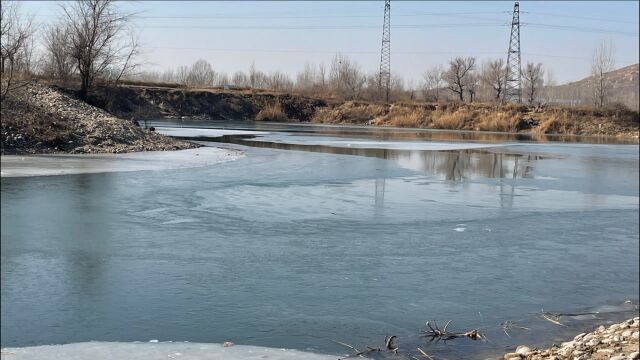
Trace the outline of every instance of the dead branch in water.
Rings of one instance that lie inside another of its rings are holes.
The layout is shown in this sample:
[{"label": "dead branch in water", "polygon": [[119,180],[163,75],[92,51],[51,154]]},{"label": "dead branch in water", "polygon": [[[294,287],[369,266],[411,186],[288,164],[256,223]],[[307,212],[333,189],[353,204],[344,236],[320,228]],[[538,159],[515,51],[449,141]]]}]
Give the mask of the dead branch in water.
[{"label": "dead branch in water", "polygon": [[510,336],[508,332],[510,329],[515,328],[526,330],[531,330],[528,328],[523,326],[517,325],[518,324],[510,320],[508,320],[500,324],[503,331],[509,338]]},{"label": "dead branch in water", "polygon": [[433,357],[432,357],[425,352],[420,348],[417,348],[418,352],[425,357],[431,360],[434,360]]},{"label": "dead branch in water", "polygon": [[398,348],[399,347],[395,346],[394,340],[397,338],[395,337],[397,336],[393,335],[388,337],[385,336],[385,345],[386,349],[395,353],[396,355],[397,353]]},{"label": "dead branch in water", "polygon": [[473,340],[479,340],[486,341],[486,337],[477,329],[472,330],[465,332],[448,332],[447,329],[449,325],[452,321],[450,319],[441,331],[434,320],[434,324],[435,328],[431,326],[429,321],[426,322],[426,326],[430,329],[425,331],[427,337],[431,337],[431,341],[436,340],[436,341],[443,340],[450,340],[456,338],[462,337],[466,337]]},{"label": "dead branch in water", "polygon": [[561,315],[555,314],[550,313],[542,311],[540,317],[541,315],[541,318],[550,322],[557,325],[562,326],[568,326],[563,324],[560,321]]},{"label": "dead branch in water", "polygon": [[[368,346],[367,345],[367,350],[361,351],[356,348],[355,347],[345,343],[333,340],[331,341],[349,348],[355,351],[355,354],[351,355],[349,355],[346,357],[341,359],[347,359],[353,357],[360,357],[364,358],[363,354],[364,355],[374,352],[378,352],[382,350],[379,348],[375,348]],[[389,344],[386,336],[385,339],[385,344]],[[391,341],[391,345],[393,346],[393,338]],[[395,338],[395,336],[392,337]]]}]

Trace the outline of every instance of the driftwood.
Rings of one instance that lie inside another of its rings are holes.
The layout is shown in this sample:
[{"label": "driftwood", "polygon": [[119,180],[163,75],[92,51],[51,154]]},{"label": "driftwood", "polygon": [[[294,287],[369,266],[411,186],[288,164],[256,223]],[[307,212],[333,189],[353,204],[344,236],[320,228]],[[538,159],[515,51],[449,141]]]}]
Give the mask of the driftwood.
[{"label": "driftwood", "polygon": [[417,348],[418,352],[423,356],[426,358],[431,359],[429,360],[434,360],[434,358],[429,355],[420,348]]},{"label": "driftwood", "polygon": [[522,326],[521,326],[514,322],[510,320],[509,320],[500,324],[503,331],[509,338],[510,336],[508,332],[510,329],[515,328],[526,330],[530,330],[529,328]]},{"label": "driftwood", "polygon": [[[361,351],[354,347],[354,346],[341,342],[333,340],[336,343],[342,345],[351,349],[355,351],[355,354],[342,358],[343,359],[347,359],[353,357],[360,357],[364,358],[363,354],[364,355],[374,352],[378,352],[382,350],[379,348],[375,348],[367,346],[367,350]],[[387,342],[387,338],[385,336],[385,343]],[[395,336],[392,337],[395,338]]]},{"label": "driftwood", "polygon": [[385,345],[386,349],[395,353],[396,355],[397,353],[398,348],[399,347],[395,346],[394,340],[396,339],[396,336],[394,334],[393,336],[385,337]]},{"label": "driftwood", "polygon": [[565,326],[567,325],[561,323],[560,321],[562,317],[582,316],[585,315],[596,315],[600,313],[598,312],[594,312],[572,313],[556,313],[546,312],[543,310],[541,310],[540,315],[541,318],[559,326]]},{"label": "driftwood", "polygon": [[[361,351],[351,345],[338,341],[332,340],[336,343],[344,346],[354,350],[355,354],[348,356],[342,359],[354,357],[365,357],[362,355],[366,355],[374,352],[378,352],[382,351],[381,348],[367,346],[367,350]],[[395,340],[398,336],[393,335],[391,336],[385,336],[384,342],[386,350],[397,354],[398,348],[395,344]]]},{"label": "driftwood", "polygon": [[426,322],[426,326],[430,329],[425,331],[427,337],[431,337],[431,341],[436,340],[436,341],[443,340],[445,341],[461,337],[465,337],[474,340],[480,340],[485,341],[486,337],[477,329],[472,330],[465,332],[447,332],[448,325],[453,321],[449,320],[441,331],[434,320],[434,324],[435,328],[431,326],[429,321]]}]

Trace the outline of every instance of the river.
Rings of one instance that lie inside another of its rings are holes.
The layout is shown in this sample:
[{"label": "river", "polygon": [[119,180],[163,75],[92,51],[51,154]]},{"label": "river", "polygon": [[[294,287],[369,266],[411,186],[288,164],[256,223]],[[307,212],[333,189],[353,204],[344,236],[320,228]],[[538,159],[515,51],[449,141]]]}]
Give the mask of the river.
[{"label": "river", "polygon": [[[453,358],[483,358],[518,343],[545,345],[598,322],[612,321],[637,312],[639,285],[639,234],[638,145],[565,141],[561,138],[540,141],[515,136],[391,129],[383,130],[265,124],[188,122],[153,122],[157,130],[244,152],[245,157],[215,165],[161,170],[2,178],[1,237],[1,344],[6,347],[98,341],[180,341],[220,343],[228,339],[236,344],[295,349],[330,354],[350,353],[339,341],[359,347],[383,345],[385,335],[396,335],[401,350],[420,347],[431,354]],[[452,319],[450,330],[463,331],[478,328],[490,341],[457,340],[433,343],[420,335],[428,319],[442,325]],[[563,328],[541,318],[541,311],[587,315],[562,316]],[[206,128],[247,130],[247,134],[218,136]],[[502,328],[506,320],[526,328]]]}]

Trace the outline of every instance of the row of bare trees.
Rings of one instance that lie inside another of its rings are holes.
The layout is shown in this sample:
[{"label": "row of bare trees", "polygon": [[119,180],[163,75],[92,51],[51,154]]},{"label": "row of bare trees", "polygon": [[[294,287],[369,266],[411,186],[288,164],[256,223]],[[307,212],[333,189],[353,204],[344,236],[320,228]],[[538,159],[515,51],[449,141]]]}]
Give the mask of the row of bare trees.
[{"label": "row of bare trees", "polygon": [[[14,79],[18,77],[25,83],[36,73],[48,77],[65,81],[74,76],[80,80],[80,97],[85,98],[94,81],[117,82],[137,66],[136,58],[139,53],[139,47],[130,25],[131,15],[120,11],[113,0],[80,0],[72,2],[64,2],[60,4],[61,16],[52,24],[37,30],[32,18],[19,13],[19,3],[8,1],[2,1],[1,22],[2,52],[1,50],[2,92],[3,96],[18,85]],[[41,41],[44,51],[37,55],[34,54],[36,39]]]},{"label": "row of bare trees", "polygon": [[[504,95],[506,68],[504,60],[500,59],[489,60],[478,66],[475,57],[456,57],[450,61],[446,69],[439,65],[430,69],[423,74],[423,92],[426,99],[438,101],[451,95],[456,99],[463,102],[467,99],[470,103],[478,99],[485,101],[500,101]],[[527,63],[523,70],[523,90],[524,100],[531,104],[542,101],[541,94],[544,87],[544,69],[542,63]],[[444,94],[441,90],[447,90]]]},{"label": "row of bare trees", "polygon": [[31,65],[33,54],[33,37],[34,33],[32,17],[22,17],[16,3],[2,3],[0,7],[0,74],[2,81],[1,83],[0,96],[3,99],[10,90],[21,86],[25,83],[24,79],[21,75],[27,71]]},{"label": "row of bare trees", "polygon": [[[382,98],[378,72],[365,73],[357,62],[342,54],[336,54],[328,65],[307,63],[302,71],[293,78],[281,71],[263,73],[253,63],[247,72],[239,71],[232,74],[217,72],[207,60],[201,59],[188,66],[182,66],[162,72],[140,72],[133,76],[133,71],[138,65],[136,60],[139,48],[130,25],[131,15],[119,11],[114,0],[79,0],[61,3],[61,16],[53,23],[36,31],[32,17],[20,15],[17,2],[2,1],[1,26],[1,47],[2,97],[11,89],[21,85],[34,73],[65,81],[71,78],[80,79],[80,94],[83,99],[96,80],[116,83],[124,77],[148,81],[179,83],[188,87],[203,87],[224,85],[298,92],[323,96],[333,96],[345,99],[377,100]],[[425,72],[419,85],[413,81],[405,83],[399,76],[392,76],[390,94],[393,100],[413,100],[419,97],[425,100],[490,101],[500,101],[504,95],[506,67],[503,59],[488,60],[479,65],[475,57],[455,57],[445,67],[438,65]],[[613,46],[603,43],[596,50],[593,57],[591,89],[594,102],[601,107],[610,101],[611,83],[606,75],[614,66]],[[522,72],[522,99],[531,104],[552,101],[550,76],[541,63],[525,63]],[[33,54],[37,37],[42,43],[44,51],[38,56]]]}]

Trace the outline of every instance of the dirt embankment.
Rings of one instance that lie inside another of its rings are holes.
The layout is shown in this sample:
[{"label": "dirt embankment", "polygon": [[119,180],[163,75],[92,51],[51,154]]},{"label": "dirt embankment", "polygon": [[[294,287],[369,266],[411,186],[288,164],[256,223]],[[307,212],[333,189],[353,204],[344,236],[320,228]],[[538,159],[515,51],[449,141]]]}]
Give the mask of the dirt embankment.
[{"label": "dirt embankment", "polygon": [[1,104],[1,154],[12,154],[59,153],[117,153],[141,151],[177,150],[199,147],[195,144],[170,138],[136,126],[133,122],[115,117],[105,111],[90,105],[67,94],[54,87],[33,84],[8,94]]},{"label": "dirt embankment", "polygon": [[[282,94],[262,92],[202,89],[184,89],[159,87],[123,85],[118,87],[106,87],[98,88],[91,96],[89,101],[93,104],[123,118],[136,120],[186,117],[219,120],[268,120],[309,122],[318,108],[326,107],[327,103],[323,100],[288,94]],[[278,108],[278,114],[272,113],[274,108]]]},{"label": "dirt embankment", "polygon": [[534,107],[517,104],[487,104],[483,103],[465,104],[454,103],[444,104],[394,104],[390,106],[370,103],[346,102],[340,105],[330,108],[319,109],[311,120],[316,123],[339,124],[364,124],[369,125],[458,130],[513,132],[530,132],[544,134],[594,135],[619,136],[638,138],[638,134],[640,122],[638,113],[621,107],[600,110],[556,107]]}]

